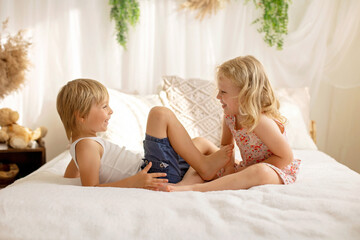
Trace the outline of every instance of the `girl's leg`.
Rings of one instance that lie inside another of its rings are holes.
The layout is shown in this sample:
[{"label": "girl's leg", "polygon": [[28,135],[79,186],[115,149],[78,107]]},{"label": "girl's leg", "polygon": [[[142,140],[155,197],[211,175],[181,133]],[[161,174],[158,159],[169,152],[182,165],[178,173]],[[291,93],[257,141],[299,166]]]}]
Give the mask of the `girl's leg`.
[{"label": "girl's leg", "polygon": [[158,138],[168,138],[172,146],[177,153],[195,169],[204,180],[210,180],[216,175],[217,171],[223,167],[230,159],[232,152],[233,145],[225,146],[208,156],[204,156],[194,144],[187,132],[171,110],[165,107],[155,107],[150,110],[147,123],[146,133],[151,136]]},{"label": "girl's leg", "polygon": [[[188,170],[181,181],[175,184],[168,184],[170,187],[170,185],[177,186],[184,186],[196,184],[203,183],[205,182],[197,172],[190,166]],[[163,191],[170,191],[167,189]]]},{"label": "girl's leg", "polygon": [[175,185],[171,186],[168,186],[168,190],[173,191],[200,191],[204,192],[209,191],[226,190],[230,190],[247,189],[251,187],[260,185],[269,184],[282,184],[282,181],[278,174],[271,168],[265,164],[259,163],[248,167],[241,171],[223,177],[210,182],[203,183],[185,186],[179,186]]}]

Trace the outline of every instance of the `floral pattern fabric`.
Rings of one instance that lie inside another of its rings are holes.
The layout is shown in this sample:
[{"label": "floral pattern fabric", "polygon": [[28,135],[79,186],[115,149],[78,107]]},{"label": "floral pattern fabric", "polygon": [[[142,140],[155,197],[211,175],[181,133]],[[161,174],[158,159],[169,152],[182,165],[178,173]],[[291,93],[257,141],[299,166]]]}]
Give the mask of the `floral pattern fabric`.
[{"label": "floral pattern fabric", "polygon": [[[237,130],[236,127],[235,116],[225,115],[225,121],[231,132],[239,149],[241,154],[242,160],[236,168],[241,167],[249,166],[258,163],[262,162],[274,154],[269,149],[254,132],[249,132],[244,128]],[[301,160],[295,159],[289,165],[282,169],[280,169],[269,163],[264,163],[276,171],[281,178],[284,184],[290,184],[295,182],[298,173]],[[286,135],[285,129],[281,123],[277,122],[284,130],[282,134]]]}]

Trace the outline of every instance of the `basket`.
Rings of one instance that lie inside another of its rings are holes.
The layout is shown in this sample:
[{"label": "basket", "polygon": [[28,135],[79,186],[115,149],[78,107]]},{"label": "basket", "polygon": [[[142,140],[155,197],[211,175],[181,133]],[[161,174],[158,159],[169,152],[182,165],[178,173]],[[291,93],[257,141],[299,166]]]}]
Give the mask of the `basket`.
[{"label": "basket", "polygon": [[19,172],[19,169],[17,165],[13,163],[5,164],[7,163],[0,163],[0,187],[4,187],[14,182],[14,181],[16,177]]}]

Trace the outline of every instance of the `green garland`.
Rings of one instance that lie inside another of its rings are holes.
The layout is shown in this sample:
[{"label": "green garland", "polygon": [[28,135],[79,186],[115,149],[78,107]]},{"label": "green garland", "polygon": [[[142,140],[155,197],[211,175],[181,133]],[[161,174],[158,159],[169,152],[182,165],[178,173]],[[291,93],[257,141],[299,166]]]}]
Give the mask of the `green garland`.
[{"label": "green garland", "polygon": [[118,43],[126,49],[127,38],[128,30],[128,26],[129,24],[134,27],[138,21],[140,13],[139,4],[137,0],[109,0],[109,4],[112,6],[110,14],[111,19],[115,20],[117,34],[116,36]]},{"label": "green garland", "polygon": [[[261,27],[257,29],[259,33],[263,33],[265,34],[263,38],[266,43],[271,47],[275,45],[279,51],[283,48],[283,35],[287,35],[288,31],[287,32],[288,18],[288,11],[289,3],[291,3],[291,0],[253,0],[253,2],[257,8],[261,8],[263,11],[262,17],[257,18],[253,23],[253,24],[257,23],[261,23]],[[247,2],[250,0],[246,0],[246,4]]]},{"label": "green garland", "polygon": [[[259,33],[264,33],[263,39],[268,45],[272,47],[276,45],[277,49],[281,50],[283,47],[283,36],[287,34],[288,16],[288,7],[292,0],[252,0],[256,8],[261,8],[263,12],[262,16],[254,20],[252,24],[260,23],[261,27],[257,29]],[[110,0],[109,3],[112,6],[110,16],[116,22],[117,40],[121,46],[122,46],[126,49],[127,36],[129,24],[135,26],[138,21],[140,13],[139,4],[137,0]],[[251,0],[245,0],[246,4]]]}]

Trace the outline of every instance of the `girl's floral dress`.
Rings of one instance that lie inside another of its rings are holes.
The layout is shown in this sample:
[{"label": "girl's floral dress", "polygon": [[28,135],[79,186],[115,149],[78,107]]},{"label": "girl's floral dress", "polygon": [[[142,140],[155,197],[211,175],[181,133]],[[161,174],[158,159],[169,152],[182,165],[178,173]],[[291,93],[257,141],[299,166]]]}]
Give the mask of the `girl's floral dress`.
[{"label": "girl's floral dress", "polygon": [[[242,160],[236,168],[248,166],[258,163],[262,162],[268,158],[274,154],[268,149],[268,148],[260,139],[255,133],[249,132],[244,128],[237,130],[235,127],[235,116],[225,115],[225,121],[231,132],[241,153]],[[290,184],[295,182],[298,173],[301,160],[295,158],[289,165],[282,169],[280,169],[269,163],[264,163],[276,171],[281,178],[284,184]],[[280,122],[276,122],[283,130],[283,134],[286,135],[284,126]]]}]

